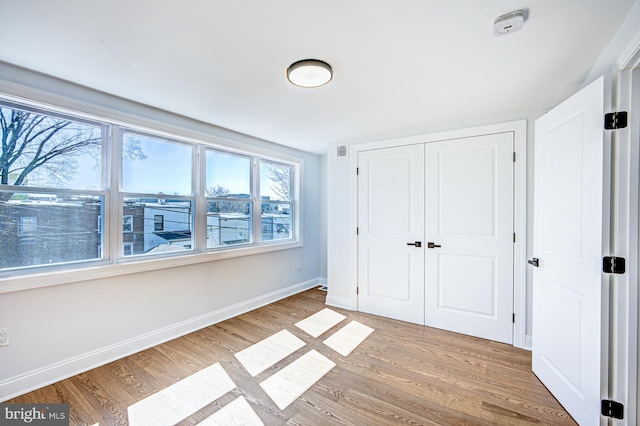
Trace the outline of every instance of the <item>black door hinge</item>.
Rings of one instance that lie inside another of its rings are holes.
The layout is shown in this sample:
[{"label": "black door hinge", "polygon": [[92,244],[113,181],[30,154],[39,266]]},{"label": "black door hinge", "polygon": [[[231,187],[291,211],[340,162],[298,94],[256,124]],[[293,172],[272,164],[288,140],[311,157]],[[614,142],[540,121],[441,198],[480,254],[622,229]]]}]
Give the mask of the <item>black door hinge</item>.
[{"label": "black door hinge", "polygon": [[624,274],[626,270],[626,263],[625,258],[619,257],[607,256],[603,258],[603,272],[613,274]]},{"label": "black door hinge", "polygon": [[627,116],[627,111],[621,111],[619,112],[614,112],[605,114],[604,126],[606,130],[612,130],[626,128],[628,123]]},{"label": "black door hinge", "polygon": [[618,419],[624,419],[624,405],[618,402],[610,400],[601,400],[601,414],[604,416],[613,418]]}]

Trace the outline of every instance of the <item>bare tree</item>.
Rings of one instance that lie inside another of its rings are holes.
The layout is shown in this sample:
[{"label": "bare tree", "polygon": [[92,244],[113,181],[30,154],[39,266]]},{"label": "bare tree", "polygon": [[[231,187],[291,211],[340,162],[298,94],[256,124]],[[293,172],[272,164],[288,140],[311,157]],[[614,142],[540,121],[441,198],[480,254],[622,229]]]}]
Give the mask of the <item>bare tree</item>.
[{"label": "bare tree", "polygon": [[[212,200],[208,202],[209,207],[208,210],[209,212],[220,213],[243,212],[245,211],[245,207],[242,203],[238,203],[233,201]],[[229,189],[218,184],[215,186],[207,188],[207,196],[211,197],[220,198],[225,198],[229,196]]]},{"label": "bare tree", "polygon": [[267,163],[262,164],[267,168],[268,172],[267,177],[273,182],[269,187],[280,200],[291,200],[291,167],[282,165]]},{"label": "bare tree", "polygon": [[218,185],[208,188],[207,189],[207,195],[210,197],[224,197],[229,195],[229,189],[226,188],[221,186],[222,185],[216,184]]},{"label": "bare tree", "polygon": [[[88,154],[97,160],[101,157],[101,129],[96,127],[31,112],[10,108],[0,108],[1,149],[0,154],[0,184],[20,186],[36,184],[39,178],[50,184],[63,186],[66,181],[77,173],[79,164],[77,159]],[[125,159],[145,159],[146,155],[142,151],[140,141],[133,139],[125,145]]]}]

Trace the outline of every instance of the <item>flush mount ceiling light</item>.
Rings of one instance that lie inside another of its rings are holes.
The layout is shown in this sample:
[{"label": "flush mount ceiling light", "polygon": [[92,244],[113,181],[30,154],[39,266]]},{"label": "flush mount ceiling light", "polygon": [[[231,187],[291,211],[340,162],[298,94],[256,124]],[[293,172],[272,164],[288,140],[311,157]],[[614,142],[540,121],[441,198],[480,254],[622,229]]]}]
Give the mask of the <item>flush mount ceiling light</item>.
[{"label": "flush mount ceiling light", "polygon": [[311,88],[318,87],[327,84],[332,78],[333,74],[331,66],[324,61],[313,59],[306,59],[293,63],[287,70],[287,79],[293,84],[300,87]]}]

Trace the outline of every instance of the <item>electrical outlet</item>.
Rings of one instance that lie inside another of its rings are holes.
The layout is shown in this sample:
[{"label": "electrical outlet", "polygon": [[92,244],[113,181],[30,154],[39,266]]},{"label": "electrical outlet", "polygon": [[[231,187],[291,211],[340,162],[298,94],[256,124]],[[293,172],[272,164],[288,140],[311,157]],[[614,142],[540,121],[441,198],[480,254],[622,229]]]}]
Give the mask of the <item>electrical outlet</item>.
[{"label": "electrical outlet", "polygon": [[0,328],[0,346],[5,346],[9,344],[9,328]]}]

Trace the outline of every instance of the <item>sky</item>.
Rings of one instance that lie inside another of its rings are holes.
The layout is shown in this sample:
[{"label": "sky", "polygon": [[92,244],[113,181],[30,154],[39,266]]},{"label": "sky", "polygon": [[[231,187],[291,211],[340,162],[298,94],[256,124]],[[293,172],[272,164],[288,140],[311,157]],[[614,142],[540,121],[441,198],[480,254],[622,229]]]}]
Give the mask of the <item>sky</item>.
[{"label": "sky", "polygon": [[185,145],[176,144],[130,134],[125,134],[124,138],[135,138],[140,141],[142,152],[148,157],[143,160],[125,160],[123,170],[123,188],[125,192],[154,194],[161,193],[168,195],[191,195],[191,177],[192,147]]},{"label": "sky", "polygon": [[[165,141],[131,133],[124,133],[124,146],[130,140],[138,140],[141,150],[147,158],[141,159],[125,159],[123,163],[123,191],[128,193],[178,195],[187,196],[192,195],[192,160],[193,146]],[[229,194],[250,194],[251,158],[244,156],[213,150],[206,150],[206,188],[214,187],[218,185],[227,189]],[[75,173],[69,175],[63,184],[57,184],[48,179],[44,168],[40,174],[38,168],[33,172],[28,185],[50,187],[61,187],[80,190],[100,190],[101,182],[100,157],[93,154],[78,155],[77,150],[74,157],[77,162],[78,167]],[[269,187],[274,184],[262,170],[261,177],[261,195],[278,198]]]},{"label": "sky", "polygon": [[[147,158],[143,160],[125,161],[123,173],[125,192],[131,192],[155,194],[161,192],[168,195],[191,195],[191,168],[192,146],[171,143],[138,136],[136,135]],[[220,186],[229,190],[229,194],[251,194],[250,184],[251,158],[212,150],[207,150],[206,155],[206,188]],[[261,173],[261,195],[277,198],[270,188],[273,184],[265,173]],[[180,173],[172,173],[172,170],[180,170]]]}]

